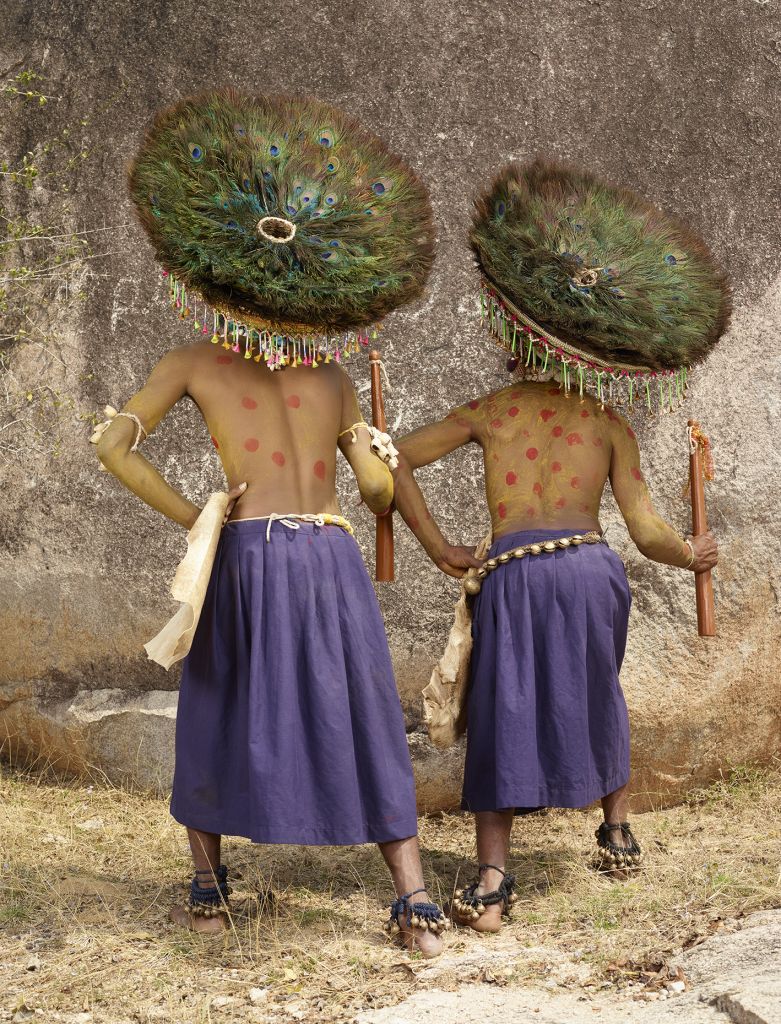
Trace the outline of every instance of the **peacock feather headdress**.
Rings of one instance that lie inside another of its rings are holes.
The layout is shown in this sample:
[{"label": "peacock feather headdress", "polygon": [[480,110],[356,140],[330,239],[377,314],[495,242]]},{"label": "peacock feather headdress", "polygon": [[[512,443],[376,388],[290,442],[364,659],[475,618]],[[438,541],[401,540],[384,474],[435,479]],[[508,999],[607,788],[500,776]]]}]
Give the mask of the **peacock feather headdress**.
[{"label": "peacock feather headdress", "polygon": [[488,190],[476,200],[470,239],[482,275],[481,310],[495,336],[511,352],[510,365],[556,367],[566,389],[593,390],[600,398],[673,408],[685,393],[688,369],[703,360],[726,328],[731,309],[730,287],[704,242],[685,225],[627,189],[611,186],[590,174],[567,166],[539,160],[526,165],[512,164],[503,167]]},{"label": "peacock feather headdress", "polygon": [[281,96],[252,97],[227,90],[190,97],[158,115],[133,163],[128,180],[132,198],[168,280],[172,302],[182,318],[191,317],[197,329],[250,358],[265,359],[272,368],[338,359],[368,342],[368,330],[398,306],[415,298],[422,291],[433,259],[433,222],[427,191],[415,173],[377,138],[340,110],[315,100]]}]

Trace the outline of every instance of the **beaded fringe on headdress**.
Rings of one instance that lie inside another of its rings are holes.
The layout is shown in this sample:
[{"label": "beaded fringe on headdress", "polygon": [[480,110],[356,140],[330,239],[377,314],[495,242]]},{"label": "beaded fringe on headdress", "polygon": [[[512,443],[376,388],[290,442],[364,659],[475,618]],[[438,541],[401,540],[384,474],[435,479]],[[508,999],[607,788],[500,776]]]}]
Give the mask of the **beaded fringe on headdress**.
[{"label": "beaded fringe on headdress", "polygon": [[211,307],[197,294],[190,292],[166,270],[161,275],[167,279],[171,304],[182,320],[192,318],[193,329],[206,335],[211,334],[210,341],[256,362],[263,360],[272,371],[286,367],[307,366],[317,367],[320,363],[341,362],[369,345],[370,339],[377,339],[379,324],[372,328],[346,331],[333,335],[315,332],[258,329]]},{"label": "beaded fringe on headdress", "polygon": [[688,384],[688,368],[684,366],[670,370],[654,370],[632,365],[606,362],[593,355],[580,350],[549,333],[510,302],[494,285],[483,279],[480,298],[481,316],[497,340],[516,358],[523,361],[528,368],[542,372],[556,369],[565,392],[576,391],[582,398],[586,390],[594,394],[600,402],[627,406],[631,409],[643,404],[649,412],[677,409],[685,397]]}]

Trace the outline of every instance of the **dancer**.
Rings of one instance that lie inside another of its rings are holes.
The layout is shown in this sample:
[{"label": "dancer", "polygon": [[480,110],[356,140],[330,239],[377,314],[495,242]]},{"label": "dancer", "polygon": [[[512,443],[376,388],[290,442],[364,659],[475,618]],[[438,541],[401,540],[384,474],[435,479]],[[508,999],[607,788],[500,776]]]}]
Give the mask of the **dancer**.
[{"label": "dancer", "polygon": [[129,185],[136,208],[168,277],[172,303],[199,333],[196,341],[165,354],[145,384],[101,435],[97,451],[102,464],[146,503],[189,529],[201,510],[168,484],[137,449],[176,402],[188,396],[196,403],[220,456],[230,489],[227,512],[198,626],[183,670],[177,719],[172,815],[187,828],[195,869],[188,904],[171,912],[174,922],[201,932],[222,930],[229,907],[228,869],[221,863],[221,835],[241,835],[260,843],[330,845],[378,843],[397,889],[387,929],[408,947],[437,956],[447,921],[426,894],[418,848],[415,791],[403,720],[379,607],[350,525],[340,512],[335,484],[337,446],[349,461],[365,503],[377,514],[389,508],[393,494],[391,471],[372,450],[372,438],[341,360],[368,343],[369,328],[390,310],[420,294],[431,263],[433,227],[426,191],[412,171],[342,112],[315,101],[220,92],[190,98],[159,115],[132,167]]},{"label": "dancer", "polygon": [[[605,819],[597,833],[597,867],[619,874],[637,867],[642,854],[627,821],[630,768],[628,714],[619,681],[631,599],[623,564],[603,539],[599,519],[600,503],[608,479],[633,541],[648,559],[698,572],[715,566],[718,552],[712,534],[684,539],[655,512],[643,475],[635,432],[615,407],[675,406],[685,391],[688,366],[701,360],[726,327],[730,292],[703,243],[682,225],[633,194],[566,167],[540,162],[504,168],[477,205],[470,239],[483,277],[483,314],[496,338],[509,350],[508,370],[521,370],[521,379],[494,393],[474,399],[398,442],[401,462],[395,477],[397,508],[434,562],[456,578],[471,570],[464,586],[475,596],[463,808],[475,813],[480,878],[455,896],[456,916],[479,931],[497,931],[513,899],[513,877],[504,873],[513,815],[545,806],[582,807],[601,799]],[[481,446],[494,542],[484,564],[469,549],[448,544],[428,510],[413,475],[415,470],[470,442]]]}]

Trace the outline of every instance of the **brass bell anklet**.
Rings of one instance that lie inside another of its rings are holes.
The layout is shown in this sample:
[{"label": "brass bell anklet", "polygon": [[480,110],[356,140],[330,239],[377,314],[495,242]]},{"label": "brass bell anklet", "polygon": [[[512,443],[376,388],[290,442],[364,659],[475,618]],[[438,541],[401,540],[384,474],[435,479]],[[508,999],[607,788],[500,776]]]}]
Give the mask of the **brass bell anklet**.
[{"label": "brass bell anklet", "polygon": [[[187,908],[190,914],[196,917],[212,918],[228,910],[228,897],[232,891],[227,883],[228,871],[226,865],[220,865],[216,870],[206,869],[196,870],[191,885]],[[201,887],[199,876],[203,876],[212,881],[212,885]]]},{"label": "brass bell anklet", "polygon": [[489,868],[502,873],[502,881],[497,889],[479,896],[476,891],[480,883],[479,879],[467,887],[456,891],[453,901],[453,907],[459,917],[467,923],[478,919],[490,905],[502,904],[502,916],[509,917],[511,905],[515,903],[517,896],[514,890],[516,879],[514,875],[506,874],[504,870],[492,864],[479,864],[479,875]]},{"label": "brass bell anklet", "polygon": [[[628,822],[614,823],[602,822],[595,833],[597,848],[593,857],[594,867],[599,871],[633,871],[638,869],[643,859],[643,851],[632,833]],[[623,847],[610,839],[610,832],[619,828],[626,843]]]}]

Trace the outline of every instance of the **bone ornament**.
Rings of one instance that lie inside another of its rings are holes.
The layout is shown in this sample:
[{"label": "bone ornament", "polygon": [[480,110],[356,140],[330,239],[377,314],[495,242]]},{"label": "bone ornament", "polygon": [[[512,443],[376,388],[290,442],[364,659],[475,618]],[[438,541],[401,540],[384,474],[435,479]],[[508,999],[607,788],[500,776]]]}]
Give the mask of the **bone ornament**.
[{"label": "bone ornament", "polygon": [[370,425],[368,429],[371,438],[370,447],[373,453],[389,466],[390,470],[395,470],[398,466],[398,451],[394,445],[390,435]]}]

